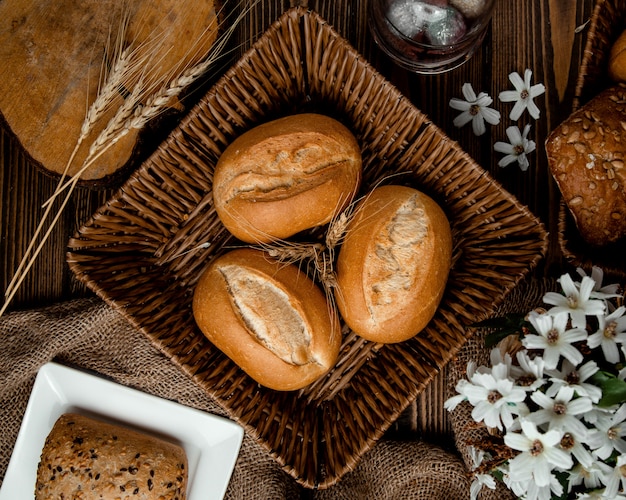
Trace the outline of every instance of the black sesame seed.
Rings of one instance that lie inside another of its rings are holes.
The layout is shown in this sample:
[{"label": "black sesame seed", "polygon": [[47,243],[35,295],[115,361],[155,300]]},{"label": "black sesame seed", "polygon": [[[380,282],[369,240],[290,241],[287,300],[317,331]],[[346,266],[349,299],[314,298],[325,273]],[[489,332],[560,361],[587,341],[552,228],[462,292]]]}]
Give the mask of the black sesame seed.
[{"label": "black sesame seed", "polygon": [[136,459],[140,458],[141,454],[139,453],[138,452],[135,456],[135,460]]},{"label": "black sesame seed", "polygon": [[173,484],[172,482],[168,482],[166,487],[169,489],[170,488],[174,485]]},{"label": "black sesame seed", "polygon": [[97,473],[95,477],[95,480],[99,480],[100,478],[100,473]]},{"label": "black sesame seed", "polygon": [[150,478],[147,481],[148,489],[150,492],[153,488],[153,482]]},{"label": "black sesame seed", "polygon": [[136,490],[133,490],[133,495],[137,495],[139,492],[139,488],[138,487],[134,489]]},{"label": "black sesame seed", "polygon": [[154,470],[150,470],[150,476],[153,477],[154,477],[155,474]]},{"label": "black sesame seed", "polygon": [[123,492],[125,492],[126,491],[124,486],[122,484],[120,487],[120,491]]}]

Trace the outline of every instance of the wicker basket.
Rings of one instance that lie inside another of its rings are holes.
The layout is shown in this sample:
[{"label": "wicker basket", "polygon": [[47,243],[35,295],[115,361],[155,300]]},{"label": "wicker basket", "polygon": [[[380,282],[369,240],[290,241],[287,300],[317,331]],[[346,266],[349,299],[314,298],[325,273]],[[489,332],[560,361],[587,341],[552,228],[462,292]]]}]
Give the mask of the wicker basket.
[{"label": "wicker basket", "polygon": [[[160,349],[221,403],[231,417],[243,425],[300,484],[310,488],[327,488],[349,472],[466,341],[467,326],[487,317],[508,293],[545,255],[548,237],[541,223],[383,78],[360,55],[315,13],[296,7],[286,12],[199,102],[182,123],[106,205],[100,208],[69,242],[68,262],[75,275],[143,331]],[[385,346],[364,341],[343,327],[344,339],[338,363],[327,376],[301,391],[277,392],[259,386],[202,336],[194,322],[190,305],[195,282],[211,260],[225,248],[237,244],[220,223],[212,206],[211,183],[213,167],[222,150],[239,134],[262,121],[300,111],[324,112],[344,122],[355,134],[361,146],[364,160],[364,190],[395,172],[394,182],[415,186],[437,199],[450,219],[455,239],[454,260],[446,292],[436,316],[422,333],[407,342]]]},{"label": "wicker basket", "polygon": [[[608,76],[608,62],[611,45],[626,27],[626,0],[597,0],[591,18],[581,66],[579,71],[574,99],[574,111],[585,104],[602,91],[614,84]],[[565,259],[573,265],[582,267],[589,271],[593,265],[602,268],[607,276],[622,281],[626,280],[626,239],[602,248],[591,247],[583,240],[563,199],[560,205],[558,232],[560,248]]]}]

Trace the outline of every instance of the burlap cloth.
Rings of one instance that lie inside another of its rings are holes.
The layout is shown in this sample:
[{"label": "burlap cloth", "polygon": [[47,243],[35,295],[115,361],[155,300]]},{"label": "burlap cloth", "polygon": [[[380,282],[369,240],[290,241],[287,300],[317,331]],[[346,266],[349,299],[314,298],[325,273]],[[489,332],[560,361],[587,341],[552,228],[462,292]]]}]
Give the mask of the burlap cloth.
[{"label": "burlap cloth", "polygon": [[[76,300],[35,310],[13,312],[0,319],[0,481],[4,476],[39,366],[53,360],[69,366],[95,371],[120,383],[187,406],[224,416],[224,410],[153,346],[145,336],[130,326],[120,314],[100,300],[94,298]],[[469,499],[469,485],[464,440],[477,433],[466,425],[471,419],[468,408],[460,408],[451,415],[455,437],[460,453],[455,454],[427,442],[382,439],[363,458],[355,470],[349,473],[336,485],[326,490],[312,491],[302,489],[250,436],[246,435],[226,495],[226,499],[383,499]],[[449,392],[450,396],[457,378],[464,375],[466,362],[471,359],[486,362],[480,331],[464,348],[450,368]],[[516,289],[504,309],[518,310],[541,295],[542,287],[534,285]],[[484,498],[506,498],[502,492]]]}]

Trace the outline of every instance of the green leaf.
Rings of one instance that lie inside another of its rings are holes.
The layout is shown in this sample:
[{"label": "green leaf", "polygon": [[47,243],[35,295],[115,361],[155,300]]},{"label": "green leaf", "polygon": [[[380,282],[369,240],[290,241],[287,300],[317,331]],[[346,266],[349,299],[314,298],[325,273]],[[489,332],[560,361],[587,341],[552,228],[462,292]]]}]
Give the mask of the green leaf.
[{"label": "green leaf", "polygon": [[488,348],[492,347],[505,338],[510,335],[516,335],[520,338],[523,334],[523,330],[526,329],[532,328],[529,322],[525,320],[525,315],[521,314],[512,314],[502,317],[489,318],[483,321],[475,323],[473,326],[481,328],[495,329],[496,331],[488,333],[485,337],[485,344]]},{"label": "green leaf", "polygon": [[620,379],[608,372],[604,371],[597,371],[589,380],[591,383],[599,387],[602,391],[602,397],[598,404],[600,407],[606,407],[626,402],[626,381]]},{"label": "green leaf", "polygon": [[626,381],[615,378],[606,381],[602,386],[603,395],[599,403],[599,406],[606,407],[626,402]]}]

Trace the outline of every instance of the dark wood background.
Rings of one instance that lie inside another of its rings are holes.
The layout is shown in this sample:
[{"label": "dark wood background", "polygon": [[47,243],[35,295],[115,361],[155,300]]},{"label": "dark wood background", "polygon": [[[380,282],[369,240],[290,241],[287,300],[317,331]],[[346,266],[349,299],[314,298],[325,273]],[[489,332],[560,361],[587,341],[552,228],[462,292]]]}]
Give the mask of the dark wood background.
[{"label": "dark wood background", "polygon": [[[498,0],[491,27],[480,50],[467,64],[451,72],[436,76],[423,76],[409,73],[394,66],[375,46],[367,29],[367,0],[322,0],[312,1],[262,0],[244,20],[238,33],[238,54],[242,53],[272,23],[287,9],[297,4],[308,6],[324,18],[388,79],[495,178],[543,221],[552,236],[548,256],[536,271],[540,274],[553,274],[559,272],[562,262],[556,238],[558,215],[559,193],[548,171],[544,143],[548,133],[570,113],[578,71],[588,30],[582,26],[590,19],[594,0]],[[50,197],[56,185],[56,180],[45,175],[31,160],[3,124],[0,134],[0,290],[5,290],[29,242],[40,217],[42,203]],[[77,189],[37,262],[11,303],[9,310],[37,307],[91,294],[74,279],[65,261],[67,239],[112,194],[113,190],[82,187]],[[507,75],[514,71],[523,74],[525,68],[533,69],[533,83],[543,82],[547,91],[535,101],[541,110],[541,118],[535,122],[526,112],[517,124],[522,128],[525,123],[532,123],[531,135],[538,149],[530,155],[530,168],[524,173],[514,164],[502,169],[496,164],[502,155],[493,152],[493,143],[506,139],[505,129],[513,124],[508,117],[512,104],[499,102],[497,96],[500,91],[512,88]],[[475,137],[469,125],[461,129],[454,128],[452,122],[457,113],[447,105],[451,97],[461,97],[461,88],[464,82],[471,83],[476,92],[483,91],[494,97],[494,105],[502,114],[501,124],[489,128],[485,136]],[[432,437],[450,435],[441,401],[445,376],[445,370],[417,401],[413,426],[418,434],[426,432]]]}]

